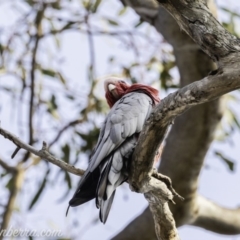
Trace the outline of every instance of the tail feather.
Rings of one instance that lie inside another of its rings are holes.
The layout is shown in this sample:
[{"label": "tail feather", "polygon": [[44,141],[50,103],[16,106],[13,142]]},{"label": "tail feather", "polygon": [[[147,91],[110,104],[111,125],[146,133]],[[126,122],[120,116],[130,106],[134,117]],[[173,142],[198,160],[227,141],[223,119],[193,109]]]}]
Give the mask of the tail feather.
[{"label": "tail feather", "polygon": [[101,205],[102,200],[106,200],[107,198],[106,194],[106,190],[108,183],[108,178],[109,172],[111,168],[112,160],[112,155],[107,161],[107,163],[105,167],[102,171],[100,175],[100,177],[97,188],[96,197],[96,205],[98,209]]},{"label": "tail feather", "polygon": [[85,175],[83,181],[82,178],[77,189],[74,195],[70,201],[69,200],[69,204],[71,207],[75,207],[82,204],[87,202],[93,199],[96,195],[96,191],[99,177],[100,177],[100,170],[101,169],[97,168],[92,172],[89,172]]},{"label": "tail feather", "polygon": [[88,169],[83,176],[80,181],[77,189],[73,197],[69,202],[69,206],[74,207],[82,204],[91,200],[95,198],[97,208],[100,208],[100,212],[99,215],[101,222],[105,223],[108,217],[112,204],[115,194],[116,188],[124,182],[127,178],[127,163],[129,158],[130,158],[136,143],[137,138],[134,136],[130,138],[129,137],[128,141],[121,145],[118,150],[107,156],[91,173],[90,169],[93,169],[90,164]]},{"label": "tail feather", "polygon": [[100,210],[99,215],[99,219],[100,217],[101,222],[106,223],[111,207],[115,194],[115,191],[114,191],[109,199],[106,200],[101,202]]},{"label": "tail feather", "polygon": [[[100,213],[99,215],[101,222],[105,223],[109,214],[111,207],[115,194],[116,188],[123,183],[126,179],[126,175],[125,175],[119,171],[117,171],[113,168],[112,164],[115,159],[116,155],[111,155],[113,156],[110,156],[105,167],[100,175],[100,178],[97,189],[96,204],[97,208],[100,208]],[[111,178],[112,182],[110,180]]]}]

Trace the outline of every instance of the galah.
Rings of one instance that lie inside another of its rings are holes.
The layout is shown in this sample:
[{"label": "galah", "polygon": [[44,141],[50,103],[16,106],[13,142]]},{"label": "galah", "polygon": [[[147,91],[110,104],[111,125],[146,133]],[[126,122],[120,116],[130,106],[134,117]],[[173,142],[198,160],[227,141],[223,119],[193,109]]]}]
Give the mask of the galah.
[{"label": "galah", "polygon": [[71,200],[69,202],[69,206],[75,207],[95,198],[96,202],[96,207],[101,209],[99,215],[101,222],[105,223],[107,219],[114,197],[116,188],[128,179],[127,165],[130,160],[138,139],[139,134],[142,130],[144,124],[154,106],[160,102],[157,90],[149,86],[141,84],[137,84],[129,85],[121,79],[115,78],[112,78],[105,80],[104,84],[106,100],[111,109],[107,116],[101,129],[97,144],[91,155],[89,166],[80,180],[79,184],[75,193]]}]

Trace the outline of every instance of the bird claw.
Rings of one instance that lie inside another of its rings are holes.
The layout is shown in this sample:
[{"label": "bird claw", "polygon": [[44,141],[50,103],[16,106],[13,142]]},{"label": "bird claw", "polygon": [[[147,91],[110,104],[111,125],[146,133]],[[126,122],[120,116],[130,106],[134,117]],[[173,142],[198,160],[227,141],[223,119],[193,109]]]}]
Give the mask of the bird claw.
[{"label": "bird claw", "polygon": [[[153,168],[152,171],[152,176],[157,179],[165,183],[168,188],[172,193],[173,195],[177,197],[182,201],[184,200],[184,198],[176,192],[174,188],[172,186],[172,182],[170,178],[160,173],[159,174],[156,168]],[[170,201],[174,204],[176,203],[171,199]]]}]

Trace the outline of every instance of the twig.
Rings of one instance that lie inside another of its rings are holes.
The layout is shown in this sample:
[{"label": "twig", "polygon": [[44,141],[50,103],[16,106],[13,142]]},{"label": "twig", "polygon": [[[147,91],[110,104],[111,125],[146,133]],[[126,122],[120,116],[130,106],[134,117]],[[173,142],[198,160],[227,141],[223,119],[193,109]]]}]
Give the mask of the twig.
[{"label": "twig", "polygon": [[3,168],[8,172],[14,173],[16,170],[16,168],[9,165],[1,159],[0,160],[0,166],[2,166],[2,168]]},{"label": "twig", "polygon": [[49,147],[50,147],[57,142],[63,133],[69,128],[81,123],[86,119],[84,117],[83,119],[79,119],[75,120],[72,121],[67,124],[60,130],[59,131],[54,139],[50,142]]},{"label": "twig", "polygon": [[17,147],[13,153],[11,157],[13,159],[21,148],[19,147]]},{"label": "twig", "polygon": [[17,137],[11,133],[1,128],[0,129],[0,135],[1,135],[13,142],[18,148],[22,148],[35,155],[50,162],[55,165],[56,165],[62,169],[76,175],[81,176],[83,175],[85,171],[81,169],[76,168],[60,159],[55,157],[51,154],[49,152],[47,149],[47,145],[44,141],[41,150],[38,150],[28,144],[27,144],[22,141]]}]

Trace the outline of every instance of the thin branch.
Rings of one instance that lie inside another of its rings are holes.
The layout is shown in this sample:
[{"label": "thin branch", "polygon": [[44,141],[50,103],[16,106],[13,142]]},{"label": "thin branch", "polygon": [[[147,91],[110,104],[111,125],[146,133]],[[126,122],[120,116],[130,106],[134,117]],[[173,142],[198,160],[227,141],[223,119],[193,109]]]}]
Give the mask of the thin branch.
[{"label": "thin branch", "polygon": [[14,173],[16,170],[16,168],[9,165],[4,161],[1,159],[0,160],[0,166],[6,170],[8,172]]},{"label": "thin branch", "polygon": [[20,149],[20,147],[17,147],[13,153],[11,157],[13,159],[19,151]]},{"label": "thin branch", "polygon": [[38,150],[28,144],[27,144],[22,141],[17,137],[9,132],[1,128],[0,129],[0,135],[1,135],[13,142],[16,146],[22,148],[35,155],[50,162],[55,165],[56,165],[62,169],[76,175],[81,176],[84,174],[84,170],[76,168],[73,166],[63,161],[62,160],[51,155],[47,149],[46,143],[44,142],[41,150]]},{"label": "thin branch", "polygon": [[58,141],[62,134],[71,127],[72,127],[83,122],[85,119],[84,117],[83,119],[79,119],[75,120],[72,121],[67,124],[60,130],[59,131],[54,139],[50,142],[49,147],[49,148]]},{"label": "thin branch", "polygon": [[[30,74],[30,91],[29,110],[28,116],[29,128],[29,143],[31,146],[34,142],[33,129],[33,123],[34,107],[35,87],[35,72],[37,64],[36,57],[37,59],[37,51],[39,46],[40,38],[41,40],[40,36],[42,35],[42,20],[44,17],[44,13],[47,6],[47,4],[43,2],[42,9],[38,11],[36,17],[35,21],[37,34],[34,37],[35,41],[32,53],[31,67]],[[27,152],[23,158],[22,161],[23,162],[27,161],[27,160],[29,157],[29,152]]]}]

